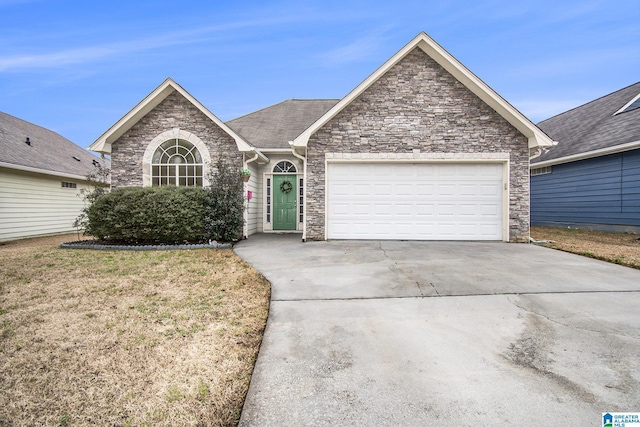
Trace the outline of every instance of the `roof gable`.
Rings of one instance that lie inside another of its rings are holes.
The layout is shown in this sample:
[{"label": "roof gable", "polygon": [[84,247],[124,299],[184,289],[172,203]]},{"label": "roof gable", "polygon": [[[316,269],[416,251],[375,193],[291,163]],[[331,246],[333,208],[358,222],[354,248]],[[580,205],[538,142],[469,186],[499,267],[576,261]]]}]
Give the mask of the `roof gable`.
[{"label": "roof gable", "polygon": [[88,149],[103,153],[111,153],[111,144],[118,139],[127,131],[146,115],[156,107],[173,92],[179,93],[225,132],[235,140],[238,150],[244,152],[251,152],[256,150],[251,145],[212,113],[191,95],[174,81],[168,77],[164,82],[153,91],[117,122],[95,141]]},{"label": "roof gable", "polygon": [[290,149],[290,142],[337,103],[338,99],[316,100],[308,100],[290,99],[232,120],[225,123],[258,149]]},{"label": "roof gable", "polygon": [[[84,179],[90,173],[94,172],[94,162],[102,162],[102,160],[55,132],[7,114],[0,112],[0,165],[5,167],[78,179]],[[30,144],[25,143],[28,137]]]},{"label": "roof gable", "polygon": [[540,122],[538,126],[559,143],[555,146],[531,161],[538,167],[542,164],[556,164],[629,150],[640,147],[640,108],[625,110],[640,93],[640,82],[632,85]]},{"label": "roof gable", "polygon": [[422,32],[393,56],[332,108],[309,127],[293,141],[294,147],[306,147],[310,137],[345,108],[389,70],[415,49],[419,48],[435,61],[454,77],[519,131],[529,139],[529,148],[552,146],[554,142],[534,124],[495,92],[426,34]]}]

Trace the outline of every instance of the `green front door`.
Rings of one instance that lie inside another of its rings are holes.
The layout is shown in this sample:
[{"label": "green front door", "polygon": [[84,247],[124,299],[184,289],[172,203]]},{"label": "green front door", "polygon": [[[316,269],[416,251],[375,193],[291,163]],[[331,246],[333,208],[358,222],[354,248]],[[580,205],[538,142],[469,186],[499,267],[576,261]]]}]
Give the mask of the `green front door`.
[{"label": "green front door", "polygon": [[297,179],[296,175],[273,175],[273,230],[296,230],[297,226],[296,215],[296,200],[297,196],[296,183]]}]

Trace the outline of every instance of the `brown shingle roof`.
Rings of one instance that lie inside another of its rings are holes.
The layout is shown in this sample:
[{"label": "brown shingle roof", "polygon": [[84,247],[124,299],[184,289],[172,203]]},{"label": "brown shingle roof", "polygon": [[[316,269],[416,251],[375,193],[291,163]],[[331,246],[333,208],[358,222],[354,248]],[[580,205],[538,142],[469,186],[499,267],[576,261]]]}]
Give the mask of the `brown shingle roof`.
[{"label": "brown shingle roof", "polygon": [[[2,112],[0,112],[0,162],[54,172],[75,175],[84,177],[94,170],[93,161],[100,159],[55,132]],[[29,138],[31,146],[24,142]]]},{"label": "brown shingle roof", "polygon": [[336,104],[339,100],[335,99],[319,100],[307,100],[291,99],[232,120],[225,123],[258,149],[281,148],[290,148],[289,142],[299,135],[307,128]]}]

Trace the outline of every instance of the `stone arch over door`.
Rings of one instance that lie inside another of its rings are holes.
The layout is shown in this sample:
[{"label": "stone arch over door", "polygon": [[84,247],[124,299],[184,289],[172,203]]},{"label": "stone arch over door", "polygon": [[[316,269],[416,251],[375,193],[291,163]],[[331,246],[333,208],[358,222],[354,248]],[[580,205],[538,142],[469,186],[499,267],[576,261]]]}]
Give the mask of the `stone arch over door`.
[{"label": "stone arch over door", "polygon": [[188,141],[196,147],[202,157],[204,170],[203,173],[203,186],[209,186],[208,175],[208,169],[211,163],[211,156],[209,150],[203,141],[197,136],[191,133],[174,127],[174,129],[160,133],[150,142],[145,151],[143,157],[142,168],[143,186],[147,187],[152,185],[151,178],[151,164],[153,156],[159,146],[168,140],[175,139],[180,139]]}]

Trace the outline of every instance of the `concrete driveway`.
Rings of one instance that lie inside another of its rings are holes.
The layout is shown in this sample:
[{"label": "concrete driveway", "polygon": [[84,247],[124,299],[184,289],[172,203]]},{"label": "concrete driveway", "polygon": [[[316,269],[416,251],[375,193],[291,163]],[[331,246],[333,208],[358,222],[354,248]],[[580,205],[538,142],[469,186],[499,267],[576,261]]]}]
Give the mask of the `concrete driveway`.
[{"label": "concrete driveway", "polygon": [[264,274],[272,284],[272,301],[267,327],[240,423],[244,426],[323,425],[553,425],[579,426],[602,425],[602,411],[639,412],[640,404],[640,271],[531,245],[505,243],[362,241],[300,242],[299,235],[255,235],[235,246],[236,253]]}]

